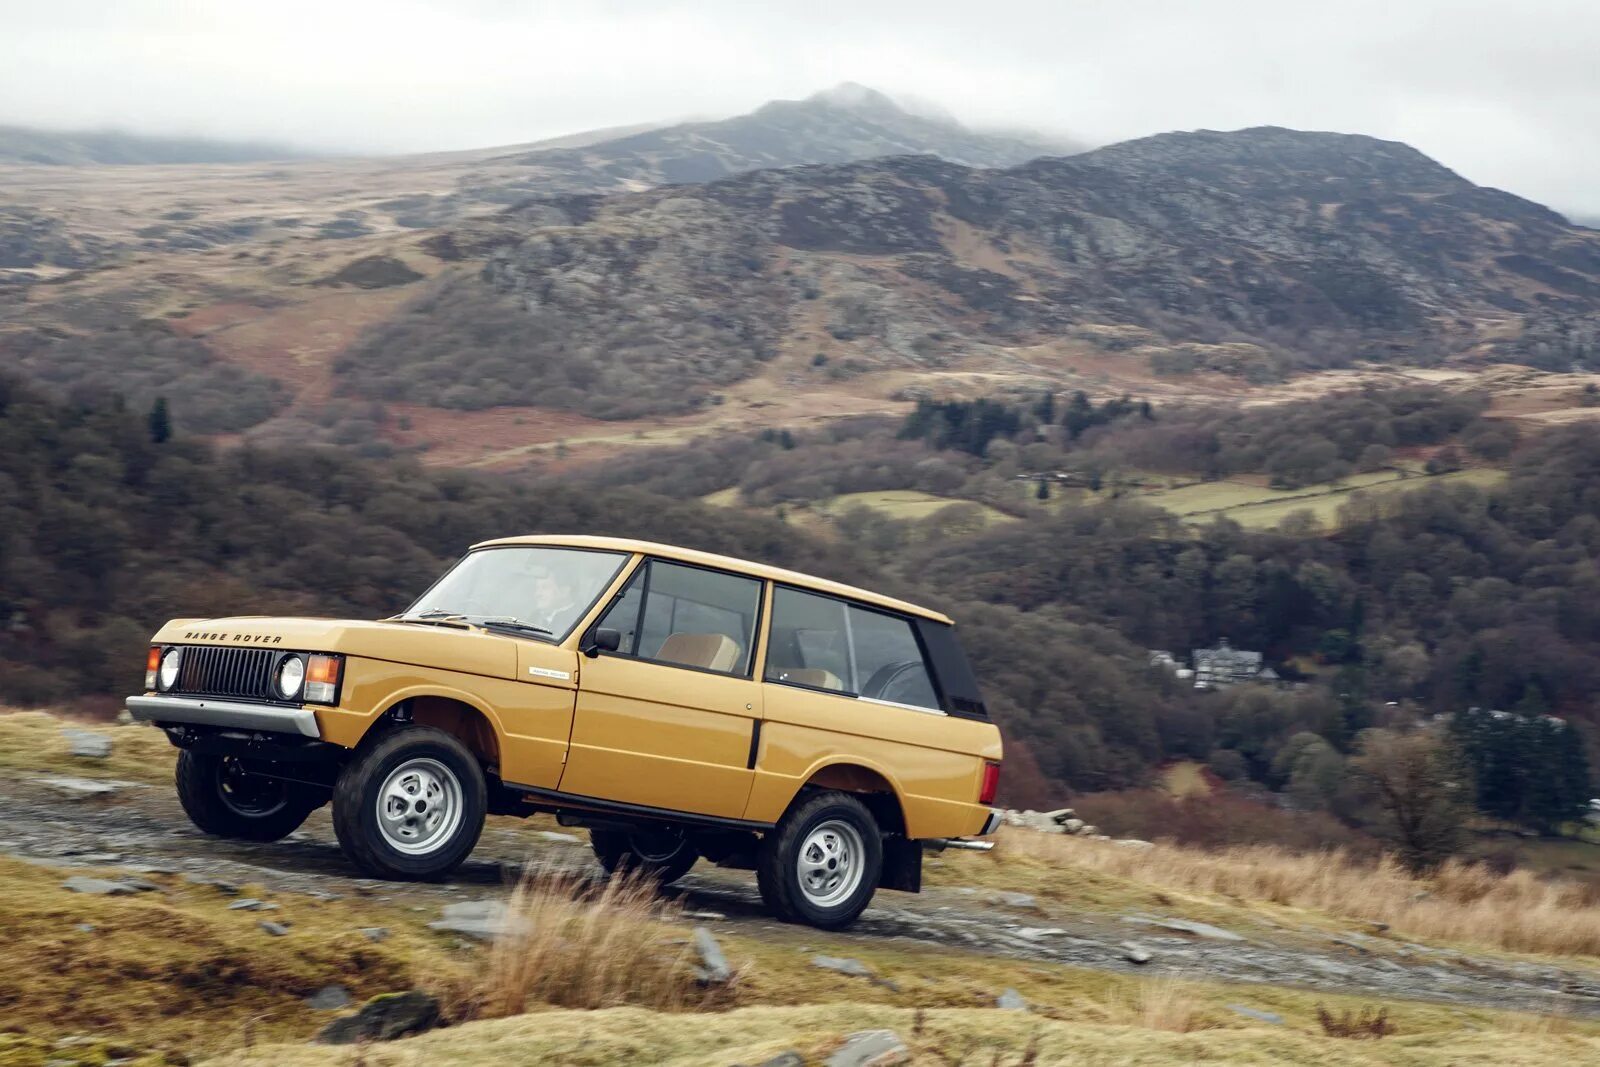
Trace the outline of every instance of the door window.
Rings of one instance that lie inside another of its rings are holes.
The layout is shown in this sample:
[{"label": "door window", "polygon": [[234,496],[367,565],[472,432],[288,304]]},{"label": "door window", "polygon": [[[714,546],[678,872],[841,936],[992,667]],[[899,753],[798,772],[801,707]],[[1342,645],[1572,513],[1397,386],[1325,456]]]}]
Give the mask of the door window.
[{"label": "door window", "polygon": [[757,580],[717,571],[649,559],[599,621],[598,626],[617,630],[623,636],[617,653],[646,660],[733,675],[749,676],[757,618],[760,609],[761,583]]},{"label": "door window", "polygon": [[765,674],[767,680],[928,709],[939,709],[939,700],[909,620],[836,599],[780,587],[774,593],[772,630]]}]

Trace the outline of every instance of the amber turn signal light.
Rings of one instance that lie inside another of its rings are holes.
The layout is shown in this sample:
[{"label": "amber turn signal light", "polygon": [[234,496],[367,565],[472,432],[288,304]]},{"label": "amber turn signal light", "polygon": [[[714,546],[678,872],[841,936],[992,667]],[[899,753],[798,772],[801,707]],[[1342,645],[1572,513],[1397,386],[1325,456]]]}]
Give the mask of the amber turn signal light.
[{"label": "amber turn signal light", "polygon": [[156,688],[158,670],[160,666],[162,651],[160,646],[151,646],[148,651],[145,675],[145,690],[151,690]]},{"label": "amber turn signal light", "polygon": [[304,688],[305,699],[309,702],[328,704],[335,703],[342,671],[342,657],[333,655],[312,654],[307,660]]}]

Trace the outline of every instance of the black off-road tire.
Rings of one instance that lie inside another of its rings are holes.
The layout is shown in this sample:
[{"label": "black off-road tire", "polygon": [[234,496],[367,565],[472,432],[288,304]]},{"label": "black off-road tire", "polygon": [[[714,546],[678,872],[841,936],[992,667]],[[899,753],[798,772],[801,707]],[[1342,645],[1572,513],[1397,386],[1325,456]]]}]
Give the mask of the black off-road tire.
[{"label": "black off-road tire", "polygon": [[[598,861],[607,874],[630,873],[651,879],[663,887],[669,886],[685,875],[699,859],[699,853],[686,835],[678,835],[675,842],[667,835],[643,835],[614,830],[592,829],[590,833],[591,845]],[[659,837],[667,840],[652,840]]]},{"label": "black off-road tire", "polygon": [[[443,730],[426,726],[405,726],[365,739],[340,774],[333,793],[333,826],[342,849],[351,862],[371,876],[396,880],[422,880],[440,877],[459,866],[473,850],[482,831],[487,809],[486,777],[474,754],[458,739]],[[380,814],[381,796],[387,812],[396,813],[391,820]],[[431,817],[437,814],[441,818],[430,826]]]},{"label": "black off-road tire", "polygon": [[185,750],[179,752],[175,773],[176,792],[182,808],[197,828],[214,836],[248,841],[269,842],[280,840],[299,828],[312,811],[326,801],[326,791],[244,772],[237,759]]},{"label": "black off-road tire", "polygon": [[[757,861],[757,879],[762,898],[776,918],[826,929],[841,929],[855,921],[874,896],[882,870],[882,833],[871,811],[858,798],[844,792],[818,792],[797,802],[763,839]],[[855,831],[848,843],[855,880],[853,888],[835,900],[821,901],[803,886],[800,865],[803,851],[816,847],[825,864],[827,854],[818,844],[832,833],[842,839],[850,837],[845,828]]]}]

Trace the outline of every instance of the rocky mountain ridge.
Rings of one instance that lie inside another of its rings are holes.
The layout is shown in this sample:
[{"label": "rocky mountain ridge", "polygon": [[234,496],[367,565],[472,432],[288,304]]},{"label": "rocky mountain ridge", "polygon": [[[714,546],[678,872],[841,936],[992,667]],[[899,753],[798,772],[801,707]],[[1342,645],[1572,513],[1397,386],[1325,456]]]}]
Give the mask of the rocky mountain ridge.
[{"label": "rocky mountain ridge", "polygon": [[489,224],[450,234],[446,258],[475,262],[476,270],[448,273],[416,305],[347,352],[339,367],[352,394],[468,408],[519,403],[567,407],[607,417],[688,410],[772,360],[794,356],[843,374],[1027,364],[1045,374],[1076,354],[1114,353],[1172,375],[1208,369],[1256,380],[1367,359],[1429,365],[1449,360],[1515,360],[1561,369],[1597,360],[1594,318],[1600,310],[1600,236],[1530,201],[1471,183],[1406,145],[1359,136],[1260,128],[1159,135],[1065,158],[1040,158],[1003,170],[974,169],[927,155],[757,171],[714,182],[611,197],[571,196],[530,200]]}]

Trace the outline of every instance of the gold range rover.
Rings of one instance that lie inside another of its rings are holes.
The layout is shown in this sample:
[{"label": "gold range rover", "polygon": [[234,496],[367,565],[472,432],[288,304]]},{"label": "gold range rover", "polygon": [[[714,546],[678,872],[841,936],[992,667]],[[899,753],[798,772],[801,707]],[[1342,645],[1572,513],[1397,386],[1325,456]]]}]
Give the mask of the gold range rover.
[{"label": "gold range rover", "polygon": [[208,834],[262,841],[282,839],[325,802],[347,858],[368,874],[418,880],[447,874],[472,852],[487,815],[554,814],[563,825],[586,827],[605,870],[632,869],[670,884],[700,859],[755,871],[765,904],[781,918],[833,929],[854,921],[879,888],[918,892],[924,848],[977,847],[994,828],[1001,746],[949,617],[859,588],[751,562],[648,542],[588,536],[525,536],[477,544],[404,613],[381,621],[251,617],[170,621],[152,639],[143,693],[126,701],[134,718],[160,726],[179,750],[175,787],[187,815]]}]

